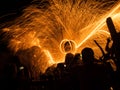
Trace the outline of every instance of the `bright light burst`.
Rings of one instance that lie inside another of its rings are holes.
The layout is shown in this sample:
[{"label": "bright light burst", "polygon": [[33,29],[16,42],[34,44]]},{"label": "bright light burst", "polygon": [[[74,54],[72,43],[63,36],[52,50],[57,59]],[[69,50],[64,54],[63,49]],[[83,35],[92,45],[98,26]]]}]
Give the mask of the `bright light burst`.
[{"label": "bright light burst", "polygon": [[[11,26],[3,28],[3,32],[6,32],[5,38],[3,40],[6,40],[9,39],[9,44],[8,46],[15,53],[29,49],[33,53],[33,57],[39,57],[39,58],[37,58],[36,62],[33,64],[38,64],[38,65],[36,66],[39,69],[39,68],[43,68],[39,70],[42,70],[43,73],[47,67],[54,63],[63,62],[65,54],[61,52],[60,48],[61,41],[63,41],[65,39],[71,40],[74,41],[76,45],[76,52],[78,51],[82,48],[83,43],[84,43],[89,41],[86,41],[96,33],[97,33],[96,30],[107,30],[107,28],[105,27],[105,21],[108,16],[114,17],[118,12],[120,6],[119,2],[116,2],[113,0],[110,1],[99,2],[99,0],[49,0],[49,3],[44,3],[45,0],[36,1],[36,0],[31,3],[31,5],[25,9],[23,10],[23,14],[15,20],[13,21],[11,21],[4,24],[10,24]],[[33,46],[36,46],[40,48],[39,50],[44,53],[44,57],[42,57],[43,54],[39,54],[35,52],[34,53],[31,50]],[[28,62],[32,60],[32,58],[29,57],[29,59],[27,58],[27,56],[24,56],[24,53],[22,53],[23,55],[21,56],[26,57],[27,60]],[[46,63],[47,60],[48,64],[41,64],[39,65],[39,63],[44,62],[40,60],[44,60],[40,58],[44,58],[45,63]],[[20,61],[22,61],[25,60],[25,58]],[[102,31],[106,33],[107,31]],[[29,53],[27,53],[28,55],[29,56]],[[38,56],[41,55],[41,57]],[[44,58],[46,56],[47,58]],[[36,2],[38,2],[37,4]],[[116,16],[116,18],[118,17]],[[18,54],[21,57],[20,55]]]}]

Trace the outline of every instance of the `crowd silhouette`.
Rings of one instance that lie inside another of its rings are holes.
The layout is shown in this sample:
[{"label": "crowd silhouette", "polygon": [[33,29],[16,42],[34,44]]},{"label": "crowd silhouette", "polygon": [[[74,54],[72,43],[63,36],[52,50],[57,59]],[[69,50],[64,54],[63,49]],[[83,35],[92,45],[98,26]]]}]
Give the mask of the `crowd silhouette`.
[{"label": "crowd silhouette", "polygon": [[[30,73],[29,69],[20,63],[19,59],[17,56],[13,56],[13,58],[7,63],[5,65],[3,69],[3,71],[1,75],[1,90],[6,90],[10,89],[15,90],[120,90],[120,44],[120,33],[116,31],[115,27],[110,16],[106,20],[107,25],[111,36],[111,38],[108,38],[107,41],[105,49],[105,52],[103,49],[97,42],[95,39],[94,41],[101,51],[102,52],[102,56],[98,59],[95,58],[93,49],[90,47],[84,47],[81,52],[73,54],[74,53],[66,53],[64,62],[60,63],[58,63],[47,68],[47,69],[44,74],[40,74],[39,79],[38,81],[34,81],[30,75]],[[109,45],[111,41],[113,42],[111,47],[109,47]]]}]

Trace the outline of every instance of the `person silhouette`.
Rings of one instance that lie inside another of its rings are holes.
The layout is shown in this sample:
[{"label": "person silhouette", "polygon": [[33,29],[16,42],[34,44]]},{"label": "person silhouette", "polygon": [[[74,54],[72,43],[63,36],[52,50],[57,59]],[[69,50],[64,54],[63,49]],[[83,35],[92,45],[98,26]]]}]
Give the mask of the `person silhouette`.
[{"label": "person silhouette", "polygon": [[106,69],[103,64],[97,64],[93,62],[97,59],[94,56],[94,52],[91,48],[87,47],[86,47],[81,51],[82,57],[83,65],[80,66],[73,70],[75,71],[73,72],[74,74],[72,78],[73,78],[74,84],[74,90],[109,90],[110,87],[108,83],[107,82],[107,78]]},{"label": "person silhouette", "polygon": [[82,60],[84,64],[93,64],[95,59],[94,57],[94,53],[92,49],[87,47],[83,49],[82,52]]},{"label": "person silhouette", "polygon": [[65,56],[65,67],[67,71],[70,70],[71,66],[74,56],[75,55],[71,53],[67,53]]},{"label": "person silhouette", "polygon": [[115,85],[115,90],[119,90],[120,88],[120,32],[117,32],[116,28],[115,27],[111,17],[109,17],[106,19],[106,23],[111,36],[113,42],[111,47],[110,50],[111,52],[110,53],[113,58],[113,59],[116,64],[117,68],[115,78],[116,76],[115,80],[117,80],[113,83],[117,83]]},{"label": "person silhouette", "polygon": [[74,57],[71,63],[71,69],[75,70],[73,69],[76,68],[80,66],[81,64],[82,66],[81,54],[79,53],[75,53]]},{"label": "person silhouette", "polygon": [[81,86],[82,90],[107,90],[111,87],[110,86],[108,83],[108,79],[106,71],[108,69],[103,65],[105,64],[99,64],[93,63],[97,60],[94,55],[94,50],[93,52],[92,48],[86,47],[82,50],[81,54],[82,52],[82,56],[83,66],[82,71],[81,75],[82,74],[81,78],[83,79],[81,79],[82,83],[81,81],[82,85]]}]

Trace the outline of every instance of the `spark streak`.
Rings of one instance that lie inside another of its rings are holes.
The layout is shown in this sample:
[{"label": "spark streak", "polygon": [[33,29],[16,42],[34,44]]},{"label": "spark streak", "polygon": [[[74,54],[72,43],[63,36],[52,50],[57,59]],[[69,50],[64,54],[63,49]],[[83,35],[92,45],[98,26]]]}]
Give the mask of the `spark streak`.
[{"label": "spark streak", "polygon": [[[119,4],[120,2],[119,2],[118,5],[113,8],[113,10],[109,14],[104,17],[103,17],[103,19],[98,22],[98,23],[96,23],[97,26],[96,27],[82,42],[80,42],[80,44],[77,46],[77,48],[79,47],[96,32],[96,30],[99,30],[101,27],[103,27],[105,23],[106,18],[112,16],[113,13],[115,13],[116,10],[118,10],[118,8],[120,7],[120,4]],[[100,24],[98,24],[99,22]],[[98,24],[98,25],[97,25]]]},{"label": "spark streak", "polygon": [[48,61],[50,65],[51,65],[55,63],[52,57],[52,56],[48,50],[43,50],[46,55],[47,57],[48,55],[49,60]]},{"label": "spark streak", "polygon": [[111,34],[107,31],[103,30],[98,30],[95,32],[100,32],[101,33],[102,32],[108,34],[109,35]]}]

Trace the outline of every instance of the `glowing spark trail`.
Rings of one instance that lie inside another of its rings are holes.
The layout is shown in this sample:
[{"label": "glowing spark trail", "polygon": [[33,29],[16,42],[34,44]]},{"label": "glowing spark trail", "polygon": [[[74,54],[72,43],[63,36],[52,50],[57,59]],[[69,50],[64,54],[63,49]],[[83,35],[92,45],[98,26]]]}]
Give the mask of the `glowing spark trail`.
[{"label": "glowing spark trail", "polygon": [[102,32],[108,34],[109,35],[111,34],[107,31],[103,30],[98,30],[95,32],[100,32],[101,33]]},{"label": "glowing spark trail", "polygon": [[[88,39],[97,31],[95,30],[98,30],[102,27],[104,26],[106,18],[112,16],[113,13],[115,13],[116,9],[117,11],[120,6],[119,2],[117,6],[114,7],[116,8],[113,8],[113,9],[109,14],[102,18],[104,19],[101,20],[97,23],[96,24],[97,26],[96,27],[85,39],[81,42],[80,43],[77,47],[78,48],[79,47]],[[101,24],[98,24],[99,23]]]},{"label": "glowing spark trail", "polygon": [[55,63],[49,51],[47,50],[43,50],[45,53],[49,58],[49,64],[51,65]]}]

